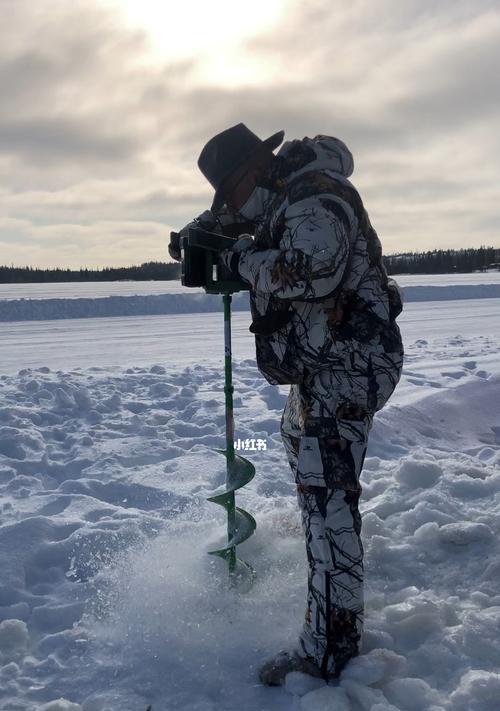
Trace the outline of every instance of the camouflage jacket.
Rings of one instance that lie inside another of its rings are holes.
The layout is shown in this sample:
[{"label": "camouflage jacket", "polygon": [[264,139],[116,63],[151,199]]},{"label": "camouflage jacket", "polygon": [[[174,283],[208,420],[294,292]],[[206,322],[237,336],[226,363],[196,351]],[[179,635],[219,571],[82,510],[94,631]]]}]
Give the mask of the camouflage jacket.
[{"label": "camouflage jacket", "polygon": [[399,289],[388,278],[382,259],[381,245],[357,191],[348,179],[353,170],[353,158],[345,144],[337,138],[319,136],[286,142],[277,155],[270,182],[272,188],[263,192],[261,214],[257,216],[254,244],[239,254],[238,272],[250,285],[250,303],[253,320],[250,330],[255,333],[257,364],[265,378],[273,384],[302,382],[305,373],[326,367],[348,368],[357,354],[363,356],[369,369],[379,364],[392,369],[397,383],[402,362],[403,349],[400,332],[395,320],[402,308]]}]

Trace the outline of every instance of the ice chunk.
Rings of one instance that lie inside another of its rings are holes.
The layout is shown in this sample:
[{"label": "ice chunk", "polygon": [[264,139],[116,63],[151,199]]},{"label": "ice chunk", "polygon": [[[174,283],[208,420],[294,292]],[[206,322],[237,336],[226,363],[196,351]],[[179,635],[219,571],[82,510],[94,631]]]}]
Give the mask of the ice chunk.
[{"label": "ice chunk", "polygon": [[290,694],[302,697],[312,691],[326,685],[326,682],[322,679],[316,678],[310,675],[299,672],[291,672],[287,674],[285,681],[285,688]]},{"label": "ice chunk", "polygon": [[429,488],[435,485],[439,480],[442,475],[442,469],[438,464],[429,460],[417,460],[413,458],[403,460],[399,468],[395,473],[395,477],[398,482],[411,489],[420,488]]},{"label": "ice chunk", "polygon": [[325,686],[308,693],[301,698],[300,707],[301,711],[332,711],[333,708],[336,711],[351,711],[351,707],[348,696],[342,688],[333,686]]},{"label": "ice chunk", "polygon": [[82,705],[74,703],[62,698],[58,699],[47,703],[40,707],[39,707],[38,711],[83,711]]},{"label": "ice chunk", "polygon": [[404,711],[421,711],[428,708],[433,704],[438,704],[441,700],[439,693],[431,687],[422,679],[409,677],[399,679],[389,682],[384,689],[384,692],[389,701]]},{"label": "ice chunk", "polygon": [[384,704],[388,701],[380,689],[374,689],[370,687],[354,681],[348,680],[342,683],[342,687],[353,701],[364,711],[371,711],[374,704]]},{"label": "ice chunk", "polygon": [[355,681],[367,686],[378,682],[385,678],[396,676],[402,671],[406,664],[406,659],[390,650],[381,649],[375,649],[366,654],[355,657],[349,661],[341,676],[341,681]]},{"label": "ice chunk", "polygon": [[469,522],[460,522],[456,523],[448,524],[442,526],[439,531],[439,537],[442,542],[447,543],[452,543],[458,545],[466,545],[470,543],[481,541],[487,541],[494,538],[494,534],[490,527],[485,524]]},{"label": "ice chunk", "polygon": [[55,394],[56,408],[62,410],[74,409],[75,405],[74,399],[62,388],[56,388]]},{"label": "ice chunk", "polygon": [[20,669],[18,665],[14,662],[10,662],[2,667],[0,671],[0,677],[4,679],[13,679],[20,674]]},{"label": "ice chunk", "polygon": [[451,695],[450,699],[452,707],[454,711],[498,711],[500,695],[500,674],[481,670],[468,670],[461,678],[457,688]]},{"label": "ice chunk", "polygon": [[30,640],[28,629],[25,622],[17,619],[8,619],[0,623],[0,658],[6,663],[14,660],[26,654],[29,646]]},{"label": "ice chunk", "polygon": [[[463,624],[463,643],[465,651],[470,657],[479,659],[487,663],[500,664],[500,607],[494,606],[477,612],[473,611],[466,613]],[[499,708],[500,706],[500,696],[499,698]]]}]

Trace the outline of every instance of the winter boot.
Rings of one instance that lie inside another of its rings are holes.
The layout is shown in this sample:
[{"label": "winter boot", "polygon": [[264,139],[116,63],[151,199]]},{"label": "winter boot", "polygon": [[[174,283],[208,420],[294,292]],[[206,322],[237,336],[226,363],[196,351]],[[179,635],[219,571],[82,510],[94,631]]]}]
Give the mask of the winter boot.
[{"label": "winter boot", "polygon": [[321,678],[322,674],[319,668],[313,659],[303,658],[296,652],[280,651],[277,655],[266,661],[259,671],[259,678],[262,683],[269,686],[279,686],[283,684],[286,676],[289,672],[296,671],[308,674],[315,677]]}]

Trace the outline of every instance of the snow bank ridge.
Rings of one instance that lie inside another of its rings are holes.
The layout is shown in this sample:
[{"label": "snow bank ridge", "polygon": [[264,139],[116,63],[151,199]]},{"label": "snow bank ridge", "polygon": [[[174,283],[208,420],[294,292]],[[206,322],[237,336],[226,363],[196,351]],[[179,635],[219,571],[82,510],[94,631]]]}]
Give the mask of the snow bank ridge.
[{"label": "snow bank ridge", "polygon": [[[162,315],[189,313],[210,312],[222,310],[222,300],[220,296],[201,293],[179,293],[141,296],[114,296],[95,298],[18,299],[0,300],[0,321],[29,321],[82,318]],[[404,290],[406,302],[415,302],[491,298],[500,298],[500,284],[421,286],[406,287]],[[241,292],[233,295],[233,311],[245,311],[249,309],[248,292]]]},{"label": "snow bank ridge", "polygon": [[[0,301],[0,321],[30,321],[83,318],[164,315],[188,313],[213,312],[222,310],[222,300],[221,296],[202,293],[184,294],[183,293],[140,296],[114,296],[94,298],[17,299]],[[233,310],[248,310],[248,292],[233,295]]]}]

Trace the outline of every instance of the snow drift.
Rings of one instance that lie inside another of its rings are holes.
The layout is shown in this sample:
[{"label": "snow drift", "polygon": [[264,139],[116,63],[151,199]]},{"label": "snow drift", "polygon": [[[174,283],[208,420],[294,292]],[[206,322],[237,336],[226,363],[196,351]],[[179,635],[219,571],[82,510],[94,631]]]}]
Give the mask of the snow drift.
[{"label": "snow drift", "polygon": [[[195,292],[186,288],[178,293],[143,295],[115,296],[88,298],[5,299],[0,301],[0,321],[28,321],[104,317],[163,315],[189,313],[212,312],[222,310],[221,296]],[[444,301],[490,298],[500,298],[500,284],[463,284],[440,286],[411,286],[404,288],[405,302]],[[249,310],[248,292],[240,292],[233,295],[232,307],[234,311],[244,311]]]}]

